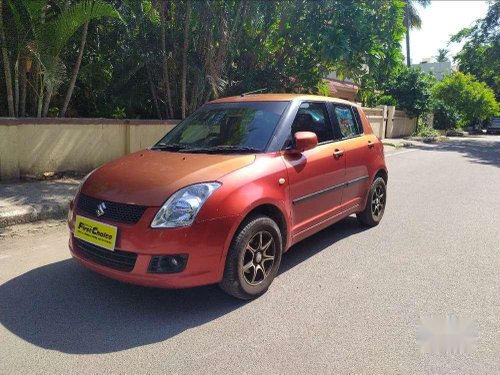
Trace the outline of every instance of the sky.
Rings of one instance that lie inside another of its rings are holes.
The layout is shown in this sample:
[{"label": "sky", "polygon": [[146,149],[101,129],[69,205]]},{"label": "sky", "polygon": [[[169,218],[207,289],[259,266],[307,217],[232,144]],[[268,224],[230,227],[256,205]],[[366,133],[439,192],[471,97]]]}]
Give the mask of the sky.
[{"label": "sky", "polygon": [[[413,64],[421,62],[423,58],[433,57],[436,55],[439,48],[447,48],[451,51],[450,55],[453,55],[461,50],[461,45],[455,43],[447,46],[450,36],[456,33],[462,29],[469,26],[476,20],[485,16],[487,12],[488,6],[487,1],[474,0],[469,1],[433,0],[427,8],[423,8],[419,5],[416,5],[422,20],[422,28],[419,30],[412,29],[410,33],[410,45],[411,59]],[[406,54],[406,42],[403,40],[403,54]]]}]

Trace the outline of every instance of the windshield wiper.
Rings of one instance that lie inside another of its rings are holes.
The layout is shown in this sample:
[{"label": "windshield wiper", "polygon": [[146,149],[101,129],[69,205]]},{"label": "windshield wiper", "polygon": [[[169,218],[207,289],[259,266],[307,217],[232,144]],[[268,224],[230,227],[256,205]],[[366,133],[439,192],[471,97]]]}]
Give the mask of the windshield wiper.
[{"label": "windshield wiper", "polygon": [[199,148],[185,149],[181,152],[192,153],[216,153],[220,152],[233,153],[231,152],[238,153],[259,153],[262,151],[256,148],[244,146],[224,145],[219,145],[221,146],[216,146],[204,148]]},{"label": "windshield wiper", "polygon": [[175,143],[167,144],[159,143],[151,148],[151,150],[155,150],[174,151],[183,150],[188,148],[188,146],[181,144]]}]

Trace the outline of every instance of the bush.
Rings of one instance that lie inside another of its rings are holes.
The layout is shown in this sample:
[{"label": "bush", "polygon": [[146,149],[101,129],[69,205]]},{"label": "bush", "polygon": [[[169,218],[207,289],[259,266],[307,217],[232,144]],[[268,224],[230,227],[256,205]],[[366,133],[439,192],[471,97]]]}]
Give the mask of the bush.
[{"label": "bush", "polygon": [[416,131],[414,135],[419,137],[430,138],[434,138],[440,136],[440,133],[435,129],[431,127],[429,127],[422,122],[419,122]]},{"label": "bush", "polygon": [[437,101],[434,106],[433,115],[434,113],[433,125],[435,129],[440,129],[444,130],[451,129],[455,129],[460,121],[460,117],[455,109],[447,105],[441,101]]},{"label": "bush", "polygon": [[397,105],[397,102],[395,98],[390,95],[383,95],[379,97],[376,103],[376,105],[380,105],[395,106]]},{"label": "bush", "polygon": [[402,67],[398,73],[390,78],[384,89],[384,94],[390,96],[395,99],[397,108],[405,111],[411,117],[418,117],[430,112],[432,100],[432,87],[436,79],[429,73],[425,73],[419,68],[412,68]]},{"label": "bush", "polygon": [[484,82],[480,82],[473,76],[469,74],[465,74],[457,72],[447,76],[440,82],[435,85],[433,91],[434,97],[453,110],[460,116],[459,125],[461,127],[470,125],[475,126],[482,121],[498,113],[499,107],[492,89],[487,86]]}]

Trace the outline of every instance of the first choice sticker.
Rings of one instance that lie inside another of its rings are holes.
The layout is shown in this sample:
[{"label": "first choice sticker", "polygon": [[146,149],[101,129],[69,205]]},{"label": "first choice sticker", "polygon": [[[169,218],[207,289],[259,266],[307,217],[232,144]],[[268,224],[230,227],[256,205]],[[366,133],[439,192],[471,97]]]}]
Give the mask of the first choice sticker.
[{"label": "first choice sticker", "polygon": [[75,237],[108,250],[113,251],[115,248],[117,233],[117,227],[99,222],[77,215],[75,226]]}]

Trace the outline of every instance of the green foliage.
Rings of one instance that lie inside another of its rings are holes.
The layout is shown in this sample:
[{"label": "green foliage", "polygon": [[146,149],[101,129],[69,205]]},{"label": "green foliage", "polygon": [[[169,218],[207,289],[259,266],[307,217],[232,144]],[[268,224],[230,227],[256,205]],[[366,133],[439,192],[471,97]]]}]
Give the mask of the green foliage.
[{"label": "green foliage", "polygon": [[85,0],[71,5],[66,9],[59,13],[52,19],[46,23],[35,24],[38,47],[42,52],[51,56],[58,56],[62,50],[76,31],[87,22],[105,17],[113,17],[121,19],[121,16],[111,4],[102,0]]},{"label": "green foliage", "polygon": [[450,51],[448,49],[444,48],[440,48],[439,50],[438,48],[438,55],[435,56],[436,63],[437,62],[448,62],[449,60],[448,55]]},{"label": "green foliage", "polygon": [[433,124],[434,128],[443,130],[456,128],[460,120],[460,116],[458,112],[452,107],[440,100],[439,100],[434,104],[433,115],[434,113]]},{"label": "green foliage", "polygon": [[476,125],[481,121],[498,114],[499,108],[498,104],[495,99],[494,92],[483,82],[479,82],[473,75],[457,72],[447,76],[441,81],[436,84],[433,90],[435,98],[457,113],[460,117],[459,126]]},{"label": "green foliage", "polygon": [[460,71],[474,75],[479,80],[484,82],[494,90],[497,101],[500,101],[500,1],[496,0],[490,3],[486,17],[477,21],[472,27],[463,29],[451,38],[450,42],[465,42],[461,51],[456,55],[454,59],[458,64]]},{"label": "green foliage", "polygon": [[410,26],[410,28],[419,29],[422,27],[422,22],[417,10],[415,6],[415,2],[416,3],[420,4],[422,7],[426,7],[431,4],[431,0],[407,0],[408,14]]},{"label": "green foliage", "polygon": [[376,103],[376,105],[380,105],[395,106],[397,105],[397,102],[395,98],[390,95],[383,95],[379,97]]},{"label": "green foliage", "polygon": [[[328,94],[323,78],[332,71],[361,85],[360,96],[363,101],[374,100],[376,91],[393,71],[399,69],[402,63],[401,42],[405,29],[403,24],[405,2],[380,0],[354,2],[342,0],[317,1],[301,0],[209,0],[121,0],[6,0],[8,27],[15,31],[8,34],[8,46],[12,59],[21,62],[23,58],[16,58],[19,51],[35,61],[32,74],[28,75],[28,114],[35,115],[41,99],[52,96],[52,106],[62,108],[64,99],[60,93],[68,88],[71,75],[69,71],[74,66],[78,56],[82,26],[91,19],[81,65],[67,115],[109,117],[124,114],[116,108],[122,109],[127,117],[180,117],[183,100],[189,114],[212,98],[265,88],[270,92],[287,92]],[[188,6],[192,16],[187,17]],[[0,116],[4,108],[0,104]]]},{"label": "green foliage", "polygon": [[436,129],[432,128],[421,122],[419,122],[416,131],[414,135],[419,137],[430,138],[434,138],[440,136],[440,134]]},{"label": "green foliage", "polygon": [[424,115],[430,112],[432,101],[432,93],[431,89],[435,81],[434,77],[431,74],[425,73],[419,68],[413,68],[401,67],[401,69],[389,79],[384,88],[384,94],[390,96],[395,99],[398,109],[402,109],[411,117],[416,117]]},{"label": "green foliage", "polygon": [[117,106],[114,110],[111,116],[112,118],[117,119],[122,119],[126,118],[126,116],[125,107],[123,107]]}]

